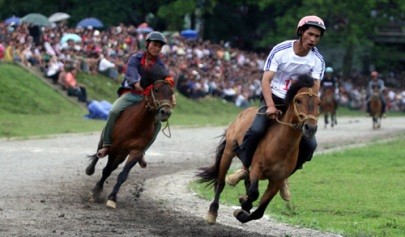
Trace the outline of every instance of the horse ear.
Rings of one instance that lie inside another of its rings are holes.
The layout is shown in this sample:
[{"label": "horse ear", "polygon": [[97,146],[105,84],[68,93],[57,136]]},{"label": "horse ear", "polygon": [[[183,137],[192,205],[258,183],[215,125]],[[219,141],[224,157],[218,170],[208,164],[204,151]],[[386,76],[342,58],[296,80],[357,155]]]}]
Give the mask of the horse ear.
[{"label": "horse ear", "polygon": [[168,75],[165,79],[166,82],[172,87],[174,87],[175,82],[174,81],[173,77],[169,76]]}]

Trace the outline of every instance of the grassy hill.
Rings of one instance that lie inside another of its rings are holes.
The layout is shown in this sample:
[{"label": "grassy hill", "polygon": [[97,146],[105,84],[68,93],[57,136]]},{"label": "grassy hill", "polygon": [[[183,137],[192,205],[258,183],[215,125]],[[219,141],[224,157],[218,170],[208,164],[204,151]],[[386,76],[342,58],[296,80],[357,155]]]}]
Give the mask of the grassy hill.
[{"label": "grassy hill", "polygon": [[[102,120],[92,120],[83,118],[88,112],[84,107],[70,98],[64,96],[57,90],[39,78],[30,73],[26,70],[14,64],[0,64],[0,138],[38,136],[63,133],[69,133],[101,131],[106,121]],[[201,101],[195,101],[185,98],[177,93],[177,105],[170,120],[170,125],[193,126],[199,126],[211,124],[220,125],[226,125],[233,119],[240,110],[233,105],[228,103],[224,103],[218,99],[207,98]],[[106,100],[112,103],[116,97],[116,91],[119,85],[108,78],[100,75],[78,74],[78,82],[86,85],[89,99]]]}]

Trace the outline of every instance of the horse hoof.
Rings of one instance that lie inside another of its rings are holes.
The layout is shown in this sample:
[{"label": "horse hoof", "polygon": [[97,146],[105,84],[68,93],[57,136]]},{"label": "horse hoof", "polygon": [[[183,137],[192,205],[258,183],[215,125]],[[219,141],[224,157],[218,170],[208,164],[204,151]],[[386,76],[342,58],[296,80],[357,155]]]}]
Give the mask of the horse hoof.
[{"label": "horse hoof", "polygon": [[89,201],[91,202],[95,202],[95,197],[93,191],[90,191],[89,194]]},{"label": "horse hoof", "polygon": [[116,209],[116,202],[112,201],[113,200],[108,200],[106,204],[107,206],[113,209]]},{"label": "horse hoof", "polygon": [[94,174],[95,170],[94,166],[90,166],[86,168],[86,171],[85,171],[88,176],[90,176]]},{"label": "horse hoof", "polygon": [[206,218],[207,223],[212,225],[216,223],[216,220],[217,216],[209,212],[208,211]]},{"label": "horse hoof", "polygon": [[248,195],[241,195],[239,198],[239,203],[241,204],[247,201],[248,199]]},{"label": "horse hoof", "polygon": [[233,212],[234,217],[238,219],[238,215],[239,217],[244,211],[242,209],[238,209]]},{"label": "horse hoof", "polygon": [[146,168],[147,166],[147,164],[143,158],[139,160],[138,163],[141,168]]}]

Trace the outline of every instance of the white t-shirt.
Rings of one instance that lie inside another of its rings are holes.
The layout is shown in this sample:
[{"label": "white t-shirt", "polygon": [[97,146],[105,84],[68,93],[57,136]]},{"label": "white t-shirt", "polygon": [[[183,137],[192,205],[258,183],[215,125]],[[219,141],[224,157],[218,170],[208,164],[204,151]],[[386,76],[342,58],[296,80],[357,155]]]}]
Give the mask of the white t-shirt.
[{"label": "white t-shirt", "polygon": [[102,72],[110,68],[116,67],[114,66],[116,65],[105,58],[103,57],[100,61],[99,63],[98,70]]},{"label": "white t-shirt", "polygon": [[288,40],[276,45],[270,52],[264,65],[263,71],[271,71],[276,72],[274,77],[271,83],[272,93],[278,97],[284,99],[292,81],[296,80],[300,74],[307,74],[318,80],[322,80],[325,68],[325,63],[322,56],[315,47],[305,56],[297,56],[293,50],[293,44],[296,40]]}]

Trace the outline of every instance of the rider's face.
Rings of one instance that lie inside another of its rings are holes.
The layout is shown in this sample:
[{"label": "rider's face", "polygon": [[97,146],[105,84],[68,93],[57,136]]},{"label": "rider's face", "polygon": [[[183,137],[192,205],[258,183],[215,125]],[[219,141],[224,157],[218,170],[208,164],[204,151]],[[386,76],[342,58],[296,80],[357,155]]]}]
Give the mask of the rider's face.
[{"label": "rider's face", "polygon": [[162,49],[163,45],[163,43],[162,42],[154,41],[150,41],[148,45],[148,51],[152,56],[157,57],[160,53]]},{"label": "rider's face", "polygon": [[302,46],[307,50],[309,50],[316,46],[320,40],[321,36],[321,31],[319,28],[310,26],[305,32],[304,31],[301,37]]}]

